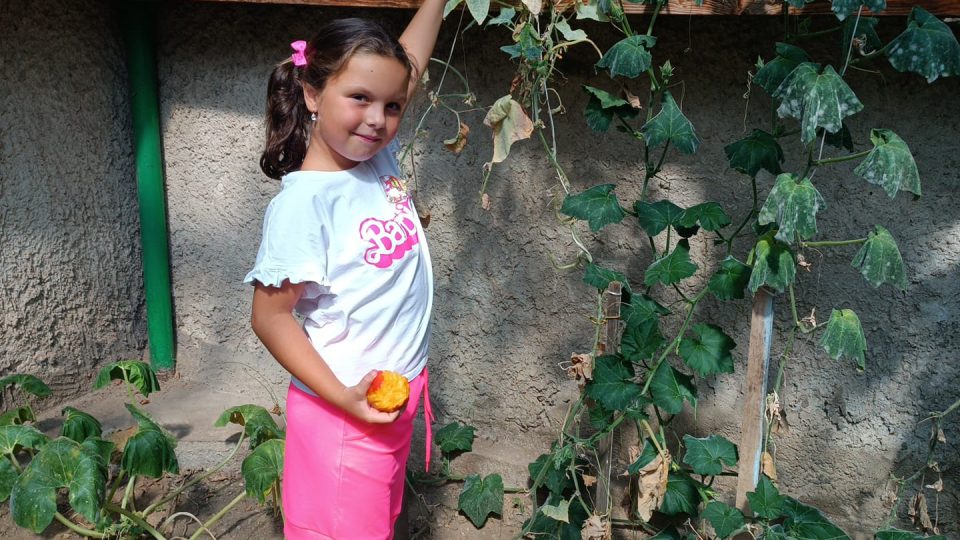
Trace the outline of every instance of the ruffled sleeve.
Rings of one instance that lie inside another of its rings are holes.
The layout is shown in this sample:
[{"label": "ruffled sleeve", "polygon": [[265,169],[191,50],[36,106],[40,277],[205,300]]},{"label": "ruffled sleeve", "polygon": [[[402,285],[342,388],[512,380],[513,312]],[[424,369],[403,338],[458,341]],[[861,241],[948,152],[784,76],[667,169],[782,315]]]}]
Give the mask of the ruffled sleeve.
[{"label": "ruffled sleeve", "polygon": [[296,189],[286,188],[270,202],[265,214],[261,242],[254,267],[244,278],[244,283],[258,282],[266,286],[279,287],[285,279],[293,283],[306,283],[305,297],[315,297],[329,292],[330,284],[327,273],[328,231],[321,206],[316,203],[315,198]]}]

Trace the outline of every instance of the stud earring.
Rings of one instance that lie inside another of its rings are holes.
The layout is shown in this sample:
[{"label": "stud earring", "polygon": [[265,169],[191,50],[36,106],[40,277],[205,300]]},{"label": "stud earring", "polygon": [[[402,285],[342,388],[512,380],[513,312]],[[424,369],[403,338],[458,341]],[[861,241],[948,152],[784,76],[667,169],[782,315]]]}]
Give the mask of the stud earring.
[{"label": "stud earring", "polygon": [[317,120],[317,115],[314,111],[312,114],[311,112],[310,120],[314,122]]}]

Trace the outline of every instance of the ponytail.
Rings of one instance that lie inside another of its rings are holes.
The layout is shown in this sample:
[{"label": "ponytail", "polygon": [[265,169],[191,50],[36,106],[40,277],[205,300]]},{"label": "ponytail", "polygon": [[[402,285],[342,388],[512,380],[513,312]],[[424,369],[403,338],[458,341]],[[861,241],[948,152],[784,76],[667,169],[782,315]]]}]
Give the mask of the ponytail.
[{"label": "ponytail", "polygon": [[289,59],[275,66],[268,83],[266,114],[266,145],[260,159],[260,167],[267,176],[274,179],[281,179],[285,174],[299,169],[305,158],[309,128],[309,116],[304,99],[302,86],[298,76],[298,70]]}]

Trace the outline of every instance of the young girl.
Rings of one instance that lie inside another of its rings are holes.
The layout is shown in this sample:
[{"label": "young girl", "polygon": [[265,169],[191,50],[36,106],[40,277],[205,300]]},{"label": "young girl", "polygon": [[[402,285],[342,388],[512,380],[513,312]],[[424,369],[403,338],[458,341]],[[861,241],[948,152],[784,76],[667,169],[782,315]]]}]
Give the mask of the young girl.
[{"label": "young girl", "polygon": [[[425,238],[394,157],[398,124],[433,49],[439,29],[444,0],[425,0],[398,42],[375,23],[356,18],[327,23],[310,42],[294,41],[292,56],[275,68],[268,85],[266,147],[259,164],[267,176],[282,180],[280,192],[267,207],[261,243],[254,268],[244,280],[255,285],[251,326],[269,351],[292,376],[287,398],[287,425],[282,494],[286,539],[372,540],[393,538],[393,525],[400,512],[414,416],[422,394],[429,433],[430,415],[426,365],[432,302],[432,273]],[[410,397],[406,409],[388,414],[368,406],[366,392],[378,370],[393,370],[410,379]],[[294,310],[304,318],[302,326],[294,316]]]}]

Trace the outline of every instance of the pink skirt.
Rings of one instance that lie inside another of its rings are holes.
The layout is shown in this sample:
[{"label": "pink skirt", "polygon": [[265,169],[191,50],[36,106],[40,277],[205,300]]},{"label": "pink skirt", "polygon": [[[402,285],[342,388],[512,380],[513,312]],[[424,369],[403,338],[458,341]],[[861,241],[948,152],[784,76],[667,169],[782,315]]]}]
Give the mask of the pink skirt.
[{"label": "pink skirt", "polygon": [[396,421],[390,424],[369,424],[350,417],[321,398],[308,394],[291,384],[287,396],[287,424],[282,489],[282,499],[285,521],[284,532],[286,540],[389,540],[393,538],[393,526],[401,511],[405,482],[405,468],[410,449],[413,424],[421,395],[425,394],[425,409],[429,441],[431,413],[427,388],[428,375],[426,370],[410,382],[410,398],[406,407]]}]

